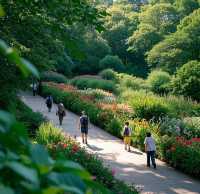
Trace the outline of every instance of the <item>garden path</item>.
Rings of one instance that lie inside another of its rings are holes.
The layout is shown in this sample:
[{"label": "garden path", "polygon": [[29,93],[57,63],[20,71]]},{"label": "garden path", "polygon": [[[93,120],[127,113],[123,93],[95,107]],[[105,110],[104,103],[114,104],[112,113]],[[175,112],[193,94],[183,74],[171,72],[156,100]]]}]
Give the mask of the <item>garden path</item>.
[{"label": "garden path", "polygon": [[[92,152],[103,158],[105,165],[109,165],[116,172],[115,175],[118,178],[128,183],[135,183],[136,187],[142,188],[141,194],[200,194],[200,182],[182,173],[177,171],[172,168],[167,166],[165,163],[158,160],[157,161],[158,168],[155,170],[151,168],[146,168],[146,155],[137,149],[133,148],[132,149],[131,153],[125,152],[122,140],[119,139],[109,134],[103,130],[91,124],[91,128],[89,131],[89,136],[87,149]],[[57,126],[59,127],[58,123],[58,119],[56,115],[56,110],[57,108],[55,104],[53,106],[52,112],[48,113],[45,102],[43,98],[39,96],[34,97],[28,93],[22,93],[21,98],[33,111],[37,111],[41,113],[45,116]],[[77,129],[77,124],[78,116],[71,112],[67,111],[64,120],[63,125],[61,129],[72,136],[76,135],[79,142],[81,141],[80,133]]]}]

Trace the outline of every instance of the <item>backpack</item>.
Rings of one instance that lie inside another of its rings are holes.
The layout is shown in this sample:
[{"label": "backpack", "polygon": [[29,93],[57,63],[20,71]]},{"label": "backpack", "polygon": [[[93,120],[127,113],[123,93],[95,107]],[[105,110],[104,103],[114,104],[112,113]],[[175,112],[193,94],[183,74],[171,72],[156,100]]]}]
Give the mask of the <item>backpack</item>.
[{"label": "backpack", "polygon": [[52,105],[52,102],[51,97],[48,97],[46,101],[46,103],[48,106]]},{"label": "backpack", "polygon": [[82,116],[80,119],[81,127],[86,128],[88,127],[88,117],[86,116]]},{"label": "backpack", "polygon": [[129,135],[130,130],[129,132],[129,127],[125,127],[124,132],[123,136],[124,135],[125,136],[129,136],[130,134]]}]

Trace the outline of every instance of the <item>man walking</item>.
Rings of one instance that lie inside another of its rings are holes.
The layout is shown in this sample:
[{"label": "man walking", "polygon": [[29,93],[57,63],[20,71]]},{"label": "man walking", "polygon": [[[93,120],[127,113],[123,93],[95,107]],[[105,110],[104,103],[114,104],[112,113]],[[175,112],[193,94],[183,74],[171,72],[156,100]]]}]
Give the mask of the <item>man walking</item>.
[{"label": "man walking", "polygon": [[147,167],[150,167],[150,158],[152,163],[152,164],[155,169],[156,167],[155,158],[155,154],[156,148],[154,139],[151,137],[151,133],[149,131],[146,135],[145,141],[144,142],[145,146],[145,150],[147,154]]},{"label": "man walking", "polygon": [[51,112],[52,107],[53,103],[53,99],[51,95],[47,95],[49,96],[46,98],[46,104],[49,112]]},{"label": "man walking", "polygon": [[89,121],[88,117],[85,113],[85,111],[82,111],[82,112],[81,116],[79,120],[78,129],[81,130],[82,138],[82,143],[88,144],[87,143],[88,128]]},{"label": "man walking", "polygon": [[58,111],[56,113],[57,116],[58,114],[60,126],[62,125],[63,118],[66,116],[66,111],[65,113],[64,105],[61,103],[59,103],[58,106]]}]

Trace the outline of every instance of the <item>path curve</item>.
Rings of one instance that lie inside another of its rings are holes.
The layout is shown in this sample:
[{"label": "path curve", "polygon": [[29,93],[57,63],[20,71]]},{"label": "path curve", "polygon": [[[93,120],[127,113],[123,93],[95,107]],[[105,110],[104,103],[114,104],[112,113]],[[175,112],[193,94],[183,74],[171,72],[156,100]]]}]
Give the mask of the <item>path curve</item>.
[{"label": "path curve", "polygon": [[[128,183],[135,183],[136,186],[142,189],[141,193],[144,194],[200,194],[200,181],[194,179],[180,172],[178,172],[172,168],[167,166],[164,162],[157,160],[158,167],[156,170],[152,169],[146,168],[146,155],[137,149],[133,148],[131,153],[125,152],[123,144],[121,140],[109,134],[103,130],[93,125],[92,125],[90,131],[89,129],[88,149],[103,158],[105,165],[109,165],[116,173],[116,177]],[[24,103],[30,107],[33,111],[37,111],[41,113],[45,116],[57,126],[59,127],[58,120],[56,113],[57,108],[55,104],[53,105],[52,112],[48,113],[46,106],[45,101],[42,97],[38,96],[34,97],[28,93],[22,93],[20,96]],[[79,117],[72,112],[66,111],[66,116],[64,119],[62,129],[63,130],[72,136],[76,135],[79,142],[81,140],[79,131],[77,129],[77,121]]]}]

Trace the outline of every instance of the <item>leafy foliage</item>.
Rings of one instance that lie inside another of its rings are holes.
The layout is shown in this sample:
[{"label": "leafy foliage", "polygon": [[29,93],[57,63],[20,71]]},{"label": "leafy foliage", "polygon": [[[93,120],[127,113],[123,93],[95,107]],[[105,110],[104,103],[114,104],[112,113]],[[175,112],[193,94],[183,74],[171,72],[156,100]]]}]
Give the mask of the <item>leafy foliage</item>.
[{"label": "leafy foliage", "polygon": [[169,88],[170,81],[171,79],[170,75],[166,72],[159,70],[155,70],[151,72],[148,77],[147,81],[149,84],[153,92],[160,94],[163,94],[168,92]]},{"label": "leafy foliage", "polygon": [[44,81],[52,81],[58,83],[66,83],[68,82],[67,78],[63,75],[55,72],[49,71],[47,72],[45,72],[41,73],[41,80]]},{"label": "leafy foliage", "polygon": [[[0,110],[0,122],[1,126],[0,135],[0,153],[1,161],[0,159],[1,170],[1,186],[0,191],[3,192],[3,191],[13,193],[17,192],[26,193],[39,193],[43,192],[56,194],[59,193],[75,193],[79,194],[94,190],[91,184],[96,184],[95,191],[102,193],[110,193],[108,191],[97,184],[93,182],[89,174],[79,165],[75,163],[60,159],[54,160],[50,157],[48,153],[44,147],[38,144],[31,144],[27,138],[26,129],[20,123],[16,122],[14,118],[9,114]],[[8,179],[11,175],[13,179]]]},{"label": "leafy foliage", "polygon": [[189,96],[196,100],[200,101],[200,92],[199,90],[200,86],[200,82],[199,78],[200,74],[200,62],[196,61],[190,61],[184,65],[178,70],[176,75],[174,79],[173,80],[173,88],[175,93],[181,94],[185,96]]},{"label": "leafy foliage", "polygon": [[121,60],[118,56],[116,56],[108,55],[104,57],[99,63],[100,68],[103,69],[110,68],[116,71],[120,72],[124,70],[125,68]]}]

